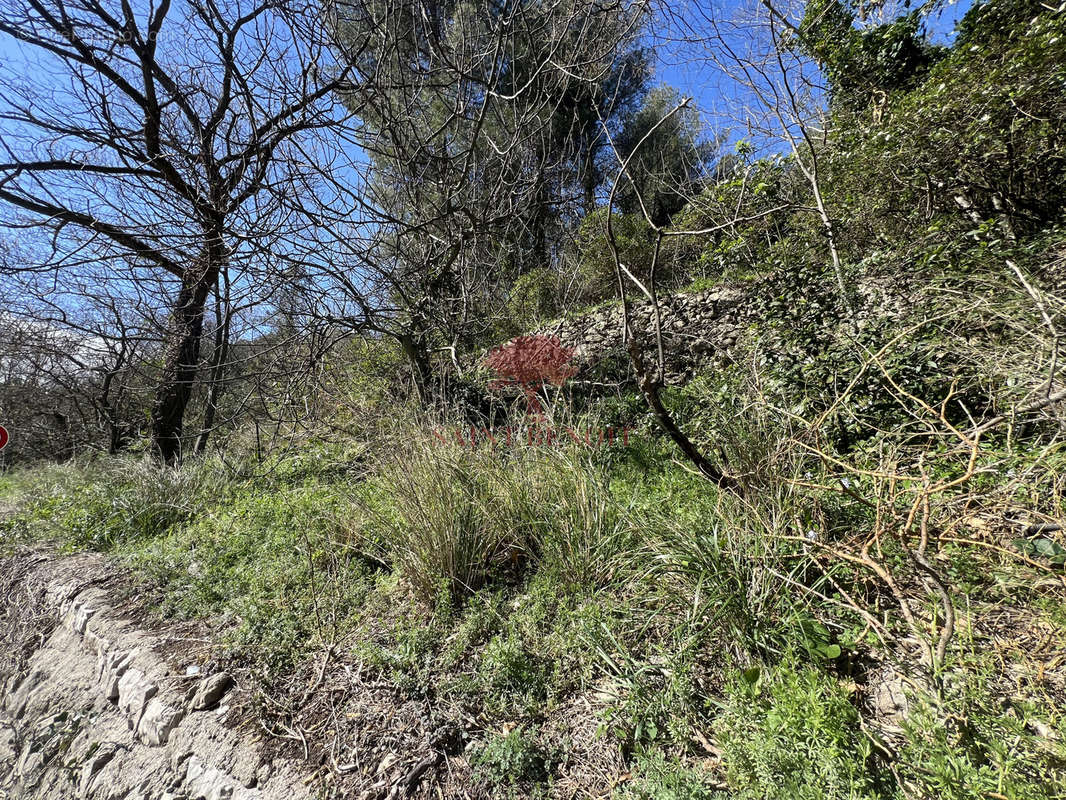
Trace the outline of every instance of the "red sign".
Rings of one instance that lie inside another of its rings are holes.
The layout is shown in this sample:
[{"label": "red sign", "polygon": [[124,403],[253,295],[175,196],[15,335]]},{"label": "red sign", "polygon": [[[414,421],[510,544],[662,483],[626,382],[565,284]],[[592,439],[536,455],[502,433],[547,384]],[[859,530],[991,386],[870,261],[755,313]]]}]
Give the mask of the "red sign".
[{"label": "red sign", "polygon": [[5,447],[9,440],[9,435],[7,429],[0,425],[0,451]]}]

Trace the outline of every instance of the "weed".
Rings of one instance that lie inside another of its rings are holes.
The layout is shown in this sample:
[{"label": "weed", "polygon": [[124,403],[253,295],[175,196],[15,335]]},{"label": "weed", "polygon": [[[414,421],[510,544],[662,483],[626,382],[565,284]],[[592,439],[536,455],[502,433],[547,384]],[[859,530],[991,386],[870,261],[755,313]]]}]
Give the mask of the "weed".
[{"label": "weed", "polygon": [[1062,744],[1062,718],[1047,702],[1018,699],[999,701],[992,685],[990,664],[976,664],[953,675],[950,688],[939,697],[926,696],[917,698],[916,707],[904,723],[905,745],[899,760],[899,769],[906,784],[917,788],[922,795],[954,800],[975,797],[1003,797],[1009,800],[1049,800],[1059,796],[1066,776],[1066,749]]},{"label": "weed", "polygon": [[504,716],[510,713],[529,715],[544,707],[548,686],[548,666],[513,633],[509,635],[497,635],[490,640],[484,651],[479,668],[479,674],[486,690],[486,701],[491,711]]},{"label": "weed", "polygon": [[552,759],[551,754],[538,744],[536,729],[519,726],[502,736],[498,736],[487,741],[472,758],[476,776],[498,787],[514,787],[522,785],[535,790],[539,786],[543,790],[547,782]]},{"label": "weed", "polygon": [[859,716],[845,688],[835,680],[789,656],[773,669],[754,669],[733,675],[727,687],[724,707],[716,722],[716,732],[730,784],[740,798],[764,800],[868,800],[879,797],[883,778],[872,765],[872,746],[859,725]]},{"label": "weed", "polygon": [[632,781],[624,785],[614,796],[618,800],[726,800],[727,794],[716,789],[713,778],[706,769],[684,764],[676,758],[667,757],[657,752],[639,752],[636,758]]}]

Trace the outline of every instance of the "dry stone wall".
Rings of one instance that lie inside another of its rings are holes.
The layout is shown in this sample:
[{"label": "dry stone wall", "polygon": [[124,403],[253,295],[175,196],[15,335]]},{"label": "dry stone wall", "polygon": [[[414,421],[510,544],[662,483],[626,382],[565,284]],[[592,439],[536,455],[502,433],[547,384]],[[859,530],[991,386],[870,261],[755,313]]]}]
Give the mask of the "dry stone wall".
[{"label": "dry stone wall", "polygon": [[[666,359],[666,383],[684,383],[694,370],[730,355],[750,321],[750,295],[741,288],[722,286],[698,292],[669,295],[660,299],[660,322]],[[558,336],[563,345],[575,348],[575,358],[582,367],[592,367],[615,355],[624,356],[621,343],[622,308],[618,304],[581,315],[556,321],[536,331],[541,334]],[[649,359],[654,356],[655,326],[652,305],[646,301],[631,305],[631,317],[645,347],[645,356]]]},{"label": "dry stone wall", "polygon": [[[729,362],[735,354],[739,342],[768,315],[767,304],[782,288],[772,280],[737,286],[720,286],[697,292],[678,293],[659,298],[660,320],[666,369],[665,380],[667,384],[683,384],[699,369]],[[625,353],[621,343],[621,306],[615,305],[551,322],[534,333],[558,336],[564,346],[576,348],[575,359],[584,373],[612,358],[618,358],[624,370]],[[855,286],[856,315],[854,321],[857,331],[886,318],[899,318],[918,300],[917,289],[893,277],[884,279],[866,278]],[[631,319],[640,334],[646,362],[655,357],[655,328],[652,305],[646,301],[631,304]],[[825,311],[822,301],[799,288],[793,301],[803,305],[799,310],[815,319]],[[761,346],[773,349],[781,344],[764,325]]]}]

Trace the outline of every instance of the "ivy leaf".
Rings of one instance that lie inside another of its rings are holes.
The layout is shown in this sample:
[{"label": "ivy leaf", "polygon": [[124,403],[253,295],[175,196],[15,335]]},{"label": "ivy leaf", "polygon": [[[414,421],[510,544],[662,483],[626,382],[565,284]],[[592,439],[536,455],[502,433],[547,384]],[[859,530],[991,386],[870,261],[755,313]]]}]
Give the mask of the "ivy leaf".
[{"label": "ivy leaf", "polygon": [[1014,543],[1023,554],[1033,558],[1041,558],[1056,566],[1066,565],[1066,549],[1054,541],[1045,537],[1033,539],[1017,539]]}]

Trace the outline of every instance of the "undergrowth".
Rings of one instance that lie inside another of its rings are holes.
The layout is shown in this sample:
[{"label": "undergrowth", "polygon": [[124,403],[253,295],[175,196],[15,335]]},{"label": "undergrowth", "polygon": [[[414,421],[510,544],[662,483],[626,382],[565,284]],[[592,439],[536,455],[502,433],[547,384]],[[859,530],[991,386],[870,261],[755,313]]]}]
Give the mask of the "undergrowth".
[{"label": "undergrowth", "polygon": [[[1011,636],[1063,629],[1061,576],[1055,550],[1022,546],[1055,534],[1026,535],[1019,525],[1063,518],[1062,449],[1056,439],[990,438],[976,449],[951,444],[952,429],[917,442],[884,436],[877,449],[857,448],[844,458],[813,446],[738,372],[722,372],[693,382],[668,398],[675,409],[685,409],[698,441],[719,440],[756,494],[717,491],[678,461],[651,428],[636,428],[630,441],[603,447],[462,447],[416,427],[359,473],[330,466],[319,471],[303,456],[263,463],[206,460],[163,471],[143,460],[101,458],[4,475],[3,494],[18,511],[4,522],[15,543],[46,540],[65,548],[103,550],[125,563],[164,616],[212,620],[233,656],[279,682],[316,653],[338,650],[410,697],[456,707],[484,722],[470,758],[475,778],[506,796],[538,796],[548,792],[567,762],[566,743],[548,732],[576,696],[594,697],[589,724],[632,765],[614,793],[621,798],[900,798],[912,796],[1050,798],[1063,775],[1061,687],[1038,676],[1022,688],[992,679],[1000,671],[1042,675],[1044,654],[1012,650],[998,667],[987,650],[1005,634],[986,625],[1008,603],[1026,609],[1010,616]],[[887,723],[872,706],[884,665],[905,677],[907,716]],[[933,574],[921,565],[921,526],[943,530]],[[954,614],[954,634],[939,653],[946,613]],[[935,410],[918,405],[914,412],[937,424]],[[729,403],[709,406],[700,399],[728,395]],[[949,585],[950,607],[936,590]]]}]

